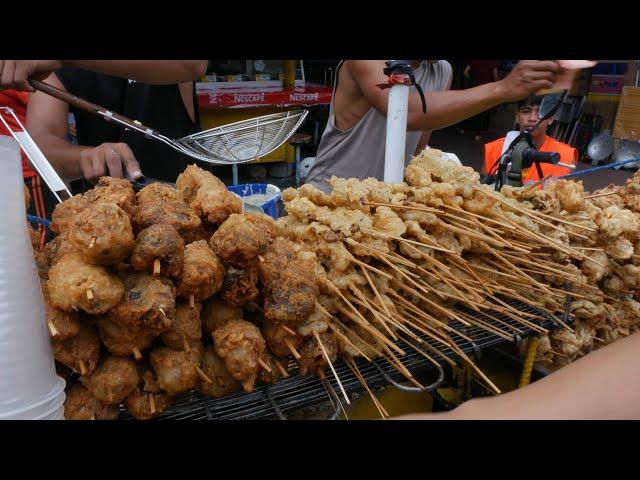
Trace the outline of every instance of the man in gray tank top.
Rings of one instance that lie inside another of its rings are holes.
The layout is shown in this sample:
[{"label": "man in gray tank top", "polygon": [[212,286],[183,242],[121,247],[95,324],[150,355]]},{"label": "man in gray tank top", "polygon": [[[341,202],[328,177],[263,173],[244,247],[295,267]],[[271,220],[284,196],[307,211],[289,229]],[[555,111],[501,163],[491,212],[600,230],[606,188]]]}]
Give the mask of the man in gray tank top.
[{"label": "man in gray tank top", "polygon": [[[383,181],[386,134],[386,114],[389,89],[380,89],[377,85],[386,81],[384,60],[345,60],[338,65],[336,79],[328,122],[319,145],[315,162],[309,173],[307,181],[325,192],[330,192],[331,188],[327,181],[333,176],[364,179],[372,176]],[[426,146],[432,129],[443,128],[480,113],[501,103],[520,100],[537,91],[551,87],[561,69],[555,61],[522,61],[502,80],[465,90],[449,91],[453,70],[447,61],[413,60],[415,79],[425,93],[428,114],[423,113],[421,100],[415,88],[410,94],[405,154],[405,162]]]}]

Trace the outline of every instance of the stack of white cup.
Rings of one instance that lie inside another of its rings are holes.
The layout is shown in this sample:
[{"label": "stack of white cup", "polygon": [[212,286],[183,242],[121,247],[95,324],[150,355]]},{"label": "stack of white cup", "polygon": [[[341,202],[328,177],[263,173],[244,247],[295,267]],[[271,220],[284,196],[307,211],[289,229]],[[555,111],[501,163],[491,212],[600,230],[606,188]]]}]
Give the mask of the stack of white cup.
[{"label": "stack of white cup", "polygon": [[64,390],[65,382],[56,375],[54,360],[46,326],[44,304],[30,240],[25,225],[26,219],[19,145],[10,137],[0,136],[0,204],[2,211],[0,226],[0,419],[63,419],[65,394]]}]

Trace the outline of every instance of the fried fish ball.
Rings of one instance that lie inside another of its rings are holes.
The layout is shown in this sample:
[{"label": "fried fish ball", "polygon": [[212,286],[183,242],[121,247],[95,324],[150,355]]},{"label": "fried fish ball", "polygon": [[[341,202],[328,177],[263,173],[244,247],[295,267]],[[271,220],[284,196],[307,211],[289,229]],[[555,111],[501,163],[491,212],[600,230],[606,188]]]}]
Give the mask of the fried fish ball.
[{"label": "fried fish ball", "polygon": [[82,376],[80,380],[84,385],[98,400],[111,405],[121,403],[133,390],[139,382],[139,376],[134,361],[126,357],[112,356],[106,356],[97,367],[90,375]]},{"label": "fried fish ball", "polygon": [[50,227],[53,232],[57,234],[60,234],[68,230],[68,228],[74,224],[77,217],[87,206],[89,203],[87,199],[82,195],[78,194],[64,201],[56,206],[52,214]]},{"label": "fried fish ball", "polygon": [[249,322],[242,320],[230,320],[222,327],[214,331],[212,335],[216,353],[223,359],[228,370],[236,379],[242,381],[244,392],[249,393],[253,390],[260,366],[257,360],[263,357],[265,350],[265,341],[257,327]]},{"label": "fried fish ball", "polygon": [[[328,364],[322,349],[315,336],[307,339],[303,344],[299,351],[301,357],[298,361],[300,374],[304,375],[316,373],[320,370],[324,371]],[[332,363],[337,359],[338,347],[335,334],[327,332],[319,335],[323,347]]]},{"label": "fried fish ball", "polygon": [[78,215],[74,223],[69,229],[69,239],[80,253],[91,263],[101,265],[116,265],[129,256],[135,244],[130,220],[127,214],[118,205],[107,203],[98,203],[87,207]]},{"label": "fried fish ball", "polygon": [[218,180],[214,175],[207,171],[200,168],[194,164],[190,164],[177,178],[176,183],[177,188],[182,194],[185,202],[189,204],[194,200],[198,190],[202,184],[208,181],[214,182]]},{"label": "fried fish ball", "polygon": [[278,323],[265,317],[263,329],[263,335],[269,350],[271,352],[278,357],[287,357],[292,354],[290,346],[295,349],[299,348],[303,341],[303,337],[295,332],[293,335],[285,329]]},{"label": "fried fish ball", "polygon": [[54,307],[51,303],[47,287],[46,282],[42,282],[42,290],[45,309],[46,320],[50,338],[57,340],[65,340],[78,334],[81,326],[79,314],[75,311],[67,312]]},{"label": "fried fish ball", "polygon": [[255,301],[258,297],[260,293],[258,287],[258,273],[256,268],[248,268],[241,270],[231,267],[229,267],[226,272],[221,289],[218,293],[220,297],[230,305],[237,307],[241,307],[247,303]]},{"label": "fried fish ball", "polygon": [[223,264],[214,252],[213,252],[205,241],[200,240],[186,245],[185,249],[183,270],[177,280],[177,288],[178,296],[185,298],[192,296],[197,300],[201,301],[207,299],[218,291],[222,285],[225,273],[225,269]]},{"label": "fried fish ball", "polygon": [[137,199],[139,204],[154,202],[162,202],[173,201],[184,202],[184,198],[181,192],[175,187],[167,183],[159,182],[155,182],[141,189],[137,194]]},{"label": "fried fish ball", "polygon": [[175,350],[183,350],[185,345],[194,342],[199,342],[202,336],[202,326],[200,317],[202,306],[199,302],[195,302],[192,309],[187,302],[176,302],[175,315],[171,327],[161,334],[161,338],[165,345]]},{"label": "fried fish ball", "polygon": [[219,398],[234,393],[240,389],[240,382],[231,375],[224,362],[216,353],[215,349],[212,345],[208,345],[204,351],[202,366],[203,371],[212,382],[208,382],[201,378],[196,381],[195,389],[202,394],[210,397]]},{"label": "fried fish ball", "polygon": [[132,215],[135,207],[136,197],[133,187],[130,181],[122,178],[106,177],[100,177],[98,184],[84,194],[85,199],[90,203],[109,203],[117,205],[128,215]]},{"label": "fried fish ball", "polygon": [[234,307],[217,297],[212,297],[203,304],[201,315],[202,325],[204,332],[207,337],[210,337],[213,331],[221,327],[230,320],[237,319],[243,319],[243,310],[240,308]]},{"label": "fried fish ball", "polygon": [[126,290],[122,301],[108,312],[109,320],[133,330],[142,329],[157,336],[171,327],[175,312],[175,299],[176,291],[171,280],[163,277],[157,277],[144,273],[136,273],[123,276]]},{"label": "fried fish ball", "polygon": [[155,224],[141,231],[136,238],[136,242],[131,255],[130,263],[135,270],[154,272],[156,259],[160,262],[160,269],[159,274],[172,277],[176,277],[181,273],[183,265],[185,243],[173,226],[164,224]]},{"label": "fried fish ball", "polygon": [[150,348],[155,337],[152,332],[142,328],[129,328],[125,325],[119,324],[112,321],[107,316],[99,316],[96,322],[98,329],[100,338],[111,354],[118,356],[134,356],[145,350]]},{"label": "fried fish ball", "polygon": [[66,393],[66,398],[64,404],[64,416],[65,420],[118,420],[120,412],[118,405],[110,405],[104,403],[92,395],[90,391],[80,383],[75,383]]},{"label": "fried fish ball", "polygon": [[151,351],[149,358],[154,371],[156,373],[160,387],[171,395],[177,394],[193,388],[198,377],[196,367],[190,357],[186,352],[173,350],[167,347],[158,347]]},{"label": "fried fish ball", "polygon": [[63,256],[49,271],[49,278],[47,282],[48,291],[52,305],[65,311],[71,311],[77,309],[81,309],[90,314],[97,314],[104,313],[116,305],[122,298],[124,294],[124,287],[121,280],[115,275],[107,271],[104,267],[88,264],[82,256],[76,253],[72,253]]},{"label": "fried fish ball", "polygon": [[79,253],[75,246],[69,240],[68,233],[62,233],[62,234],[55,236],[52,240],[45,244],[44,250],[49,267],[57,263],[60,258],[69,253]]},{"label": "fried fish ball", "polygon": [[193,241],[197,236],[201,227],[201,221],[192,208],[183,202],[171,200],[167,201],[163,201],[147,202],[139,204],[133,217],[132,221],[137,232],[156,224],[168,224],[175,228],[186,243]]},{"label": "fried fish ball", "polygon": [[277,226],[274,220],[266,215],[244,214],[231,214],[211,238],[211,245],[214,251],[222,260],[226,264],[230,264],[241,268],[251,263],[266,251],[267,247],[275,238],[277,234]]},{"label": "fried fish ball", "polygon": [[92,373],[96,367],[99,359],[100,347],[100,342],[98,337],[91,327],[81,325],[78,333],[72,337],[65,340],[53,340],[52,343],[53,354],[56,361],[78,373],[83,375]]}]

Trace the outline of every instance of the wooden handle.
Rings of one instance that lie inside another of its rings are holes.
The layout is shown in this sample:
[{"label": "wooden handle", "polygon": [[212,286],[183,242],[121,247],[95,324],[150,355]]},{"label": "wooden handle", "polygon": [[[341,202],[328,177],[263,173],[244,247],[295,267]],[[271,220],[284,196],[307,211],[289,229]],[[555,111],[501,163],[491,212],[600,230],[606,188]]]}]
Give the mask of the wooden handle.
[{"label": "wooden handle", "polygon": [[118,114],[107,109],[70,93],[38,80],[31,78],[27,81],[36,89],[85,111],[101,117],[107,121],[114,119],[130,128],[150,134],[157,134],[153,129],[137,121],[134,121],[124,116]]}]

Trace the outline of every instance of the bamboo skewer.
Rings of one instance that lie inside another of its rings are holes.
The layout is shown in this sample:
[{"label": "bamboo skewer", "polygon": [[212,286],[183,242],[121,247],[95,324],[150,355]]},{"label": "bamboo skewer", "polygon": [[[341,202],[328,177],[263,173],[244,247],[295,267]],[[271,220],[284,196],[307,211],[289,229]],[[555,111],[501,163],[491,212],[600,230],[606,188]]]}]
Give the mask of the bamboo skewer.
[{"label": "bamboo skewer", "polygon": [[384,328],[394,340],[398,340],[397,336],[396,336],[388,326],[385,319],[381,317],[375,309],[367,302],[361,300],[357,298],[352,298],[353,302],[360,305],[367,309],[373,314],[375,318],[377,318]]},{"label": "bamboo skewer", "polygon": [[93,300],[94,298],[94,296],[91,288],[90,288],[86,290],[86,296],[88,300]]},{"label": "bamboo skewer", "polygon": [[153,266],[153,275],[159,275],[161,272],[161,263],[159,259],[157,257],[154,261]]},{"label": "bamboo skewer", "polygon": [[289,377],[289,373],[287,371],[278,360],[279,359],[273,358],[272,361],[273,361],[280,372],[282,376],[286,378]]},{"label": "bamboo skewer", "polygon": [[285,325],[281,323],[277,324],[285,331],[291,335],[297,338],[298,334],[290,328]]},{"label": "bamboo skewer", "polygon": [[361,268],[363,275],[367,281],[374,294],[378,299],[380,303],[386,314],[390,317],[391,315],[386,304],[381,297],[380,293],[379,292],[367,271],[363,268]]},{"label": "bamboo skewer", "polygon": [[208,377],[204,371],[197,365],[195,365],[195,368],[198,374],[202,379],[203,380],[208,383],[213,384],[212,380]]},{"label": "bamboo skewer", "polygon": [[183,336],[183,348],[186,353],[189,354],[191,350],[189,345],[185,336]]},{"label": "bamboo skewer", "polygon": [[151,392],[148,396],[150,408],[151,415],[156,413],[156,408],[154,400],[153,395]]},{"label": "bamboo skewer", "polygon": [[610,192],[606,192],[597,194],[593,194],[586,196],[584,196],[584,199],[589,199],[602,197],[616,194],[620,194],[619,193],[618,191],[608,191]]},{"label": "bamboo skewer", "polygon": [[402,242],[420,246],[424,248],[428,248],[434,250],[441,251],[447,253],[455,254],[456,252],[444,248],[439,245],[433,245],[427,244],[413,240],[407,239],[403,237],[395,236],[378,230],[364,229],[362,230],[374,236],[377,236]]},{"label": "bamboo skewer", "polygon": [[81,358],[78,362],[80,370],[81,375],[85,375],[87,371],[86,367],[85,366],[84,362]]},{"label": "bamboo skewer", "polygon": [[284,342],[285,344],[296,360],[300,360],[302,358],[294,346],[289,339],[285,339]]},{"label": "bamboo skewer", "polygon": [[350,401],[335,369],[327,353],[323,344],[322,343],[318,333],[314,330],[313,332],[314,336],[320,347],[322,352],[325,359],[328,363],[331,370],[342,392],[347,403],[350,404]]},{"label": "bamboo skewer", "polygon": [[142,357],[141,353],[137,346],[135,346],[132,348],[132,352],[134,356],[135,360],[139,361]]},{"label": "bamboo skewer", "polygon": [[372,360],[359,348],[343,333],[337,328],[333,325],[329,325],[329,326],[334,332],[338,336],[341,338],[352,347],[361,355],[367,360],[372,363]]},{"label": "bamboo skewer", "polygon": [[271,373],[273,372],[270,366],[263,361],[260,357],[257,357],[256,360],[259,365],[266,371],[269,373]]},{"label": "bamboo skewer", "polygon": [[383,420],[389,417],[388,413],[381,404],[370,389],[360,372],[355,361],[352,359],[345,359],[345,364],[349,367],[352,372],[364,387],[369,394],[373,402],[381,416]]},{"label": "bamboo skewer", "polygon": [[455,206],[451,205],[443,204],[442,207],[450,210],[454,210],[476,218],[480,220],[483,220],[491,222],[501,226],[510,230],[514,230],[516,229],[512,226],[488,216],[483,216]]},{"label": "bamboo skewer", "polygon": [[433,208],[425,206],[419,205],[421,206],[415,206],[399,204],[394,204],[374,202],[363,202],[364,205],[374,206],[378,206],[399,209],[408,210],[421,211],[433,213],[439,213],[440,210]]},{"label": "bamboo skewer", "polygon": [[88,248],[91,249],[94,247],[97,239],[96,237],[93,237],[90,243]]},{"label": "bamboo skewer", "polygon": [[59,335],[59,331],[57,330],[55,326],[51,321],[47,321],[47,324],[49,329],[51,333],[51,336],[54,337],[58,335]]},{"label": "bamboo skewer", "polygon": [[194,295],[190,295],[189,298],[189,305],[191,309],[195,308],[195,300]]}]

